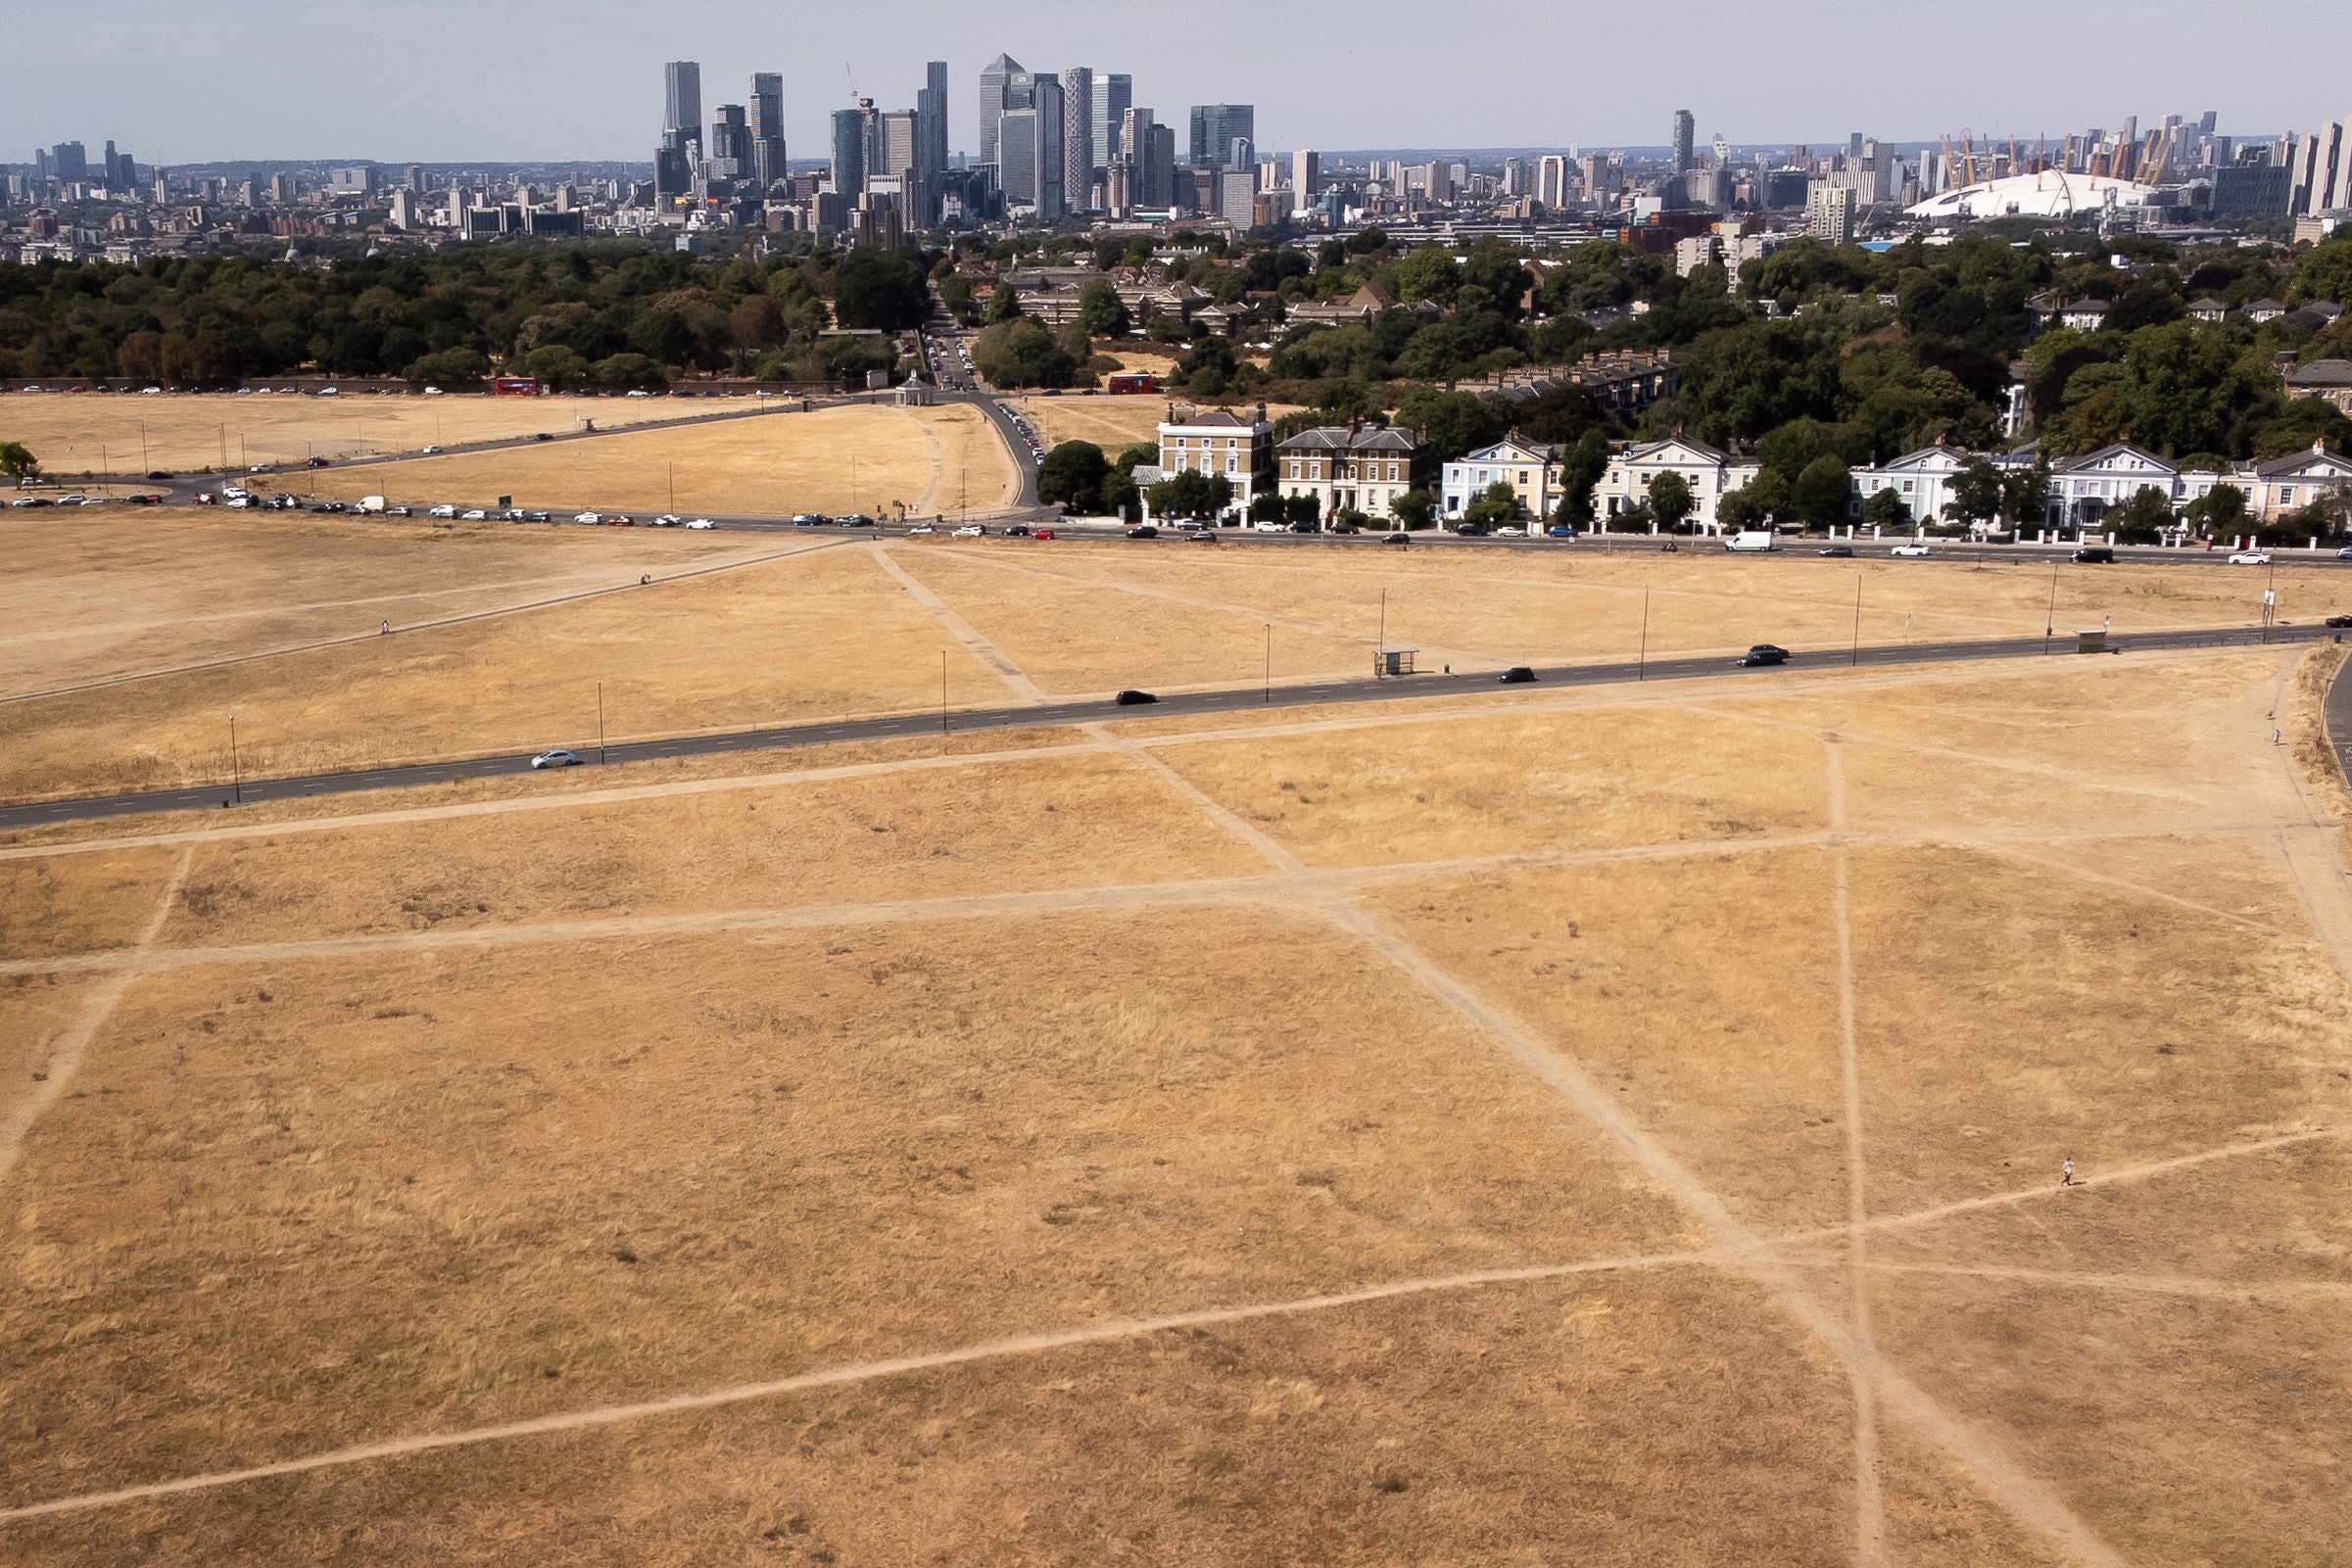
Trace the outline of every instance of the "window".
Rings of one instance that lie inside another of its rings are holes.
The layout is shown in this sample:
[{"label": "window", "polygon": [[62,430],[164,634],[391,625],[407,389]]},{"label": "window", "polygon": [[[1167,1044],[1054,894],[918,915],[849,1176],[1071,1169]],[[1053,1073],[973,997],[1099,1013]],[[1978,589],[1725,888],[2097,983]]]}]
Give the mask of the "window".
[{"label": "window", "polygon": [[1228,437],[1225,442],[1226,447],[1229,451],[1237,448],[1238,444],[1237,439]]},{"label": "window", "polygon": [[1225,461],[1225,473],[1230,474],[1237,473],[1239,465],[1237,455],[1227,454]]},{"label": "window", "polygon": [[1387,479],[1392,482],[1399,480],[1399,465],[1393,462],[1387,465]]},{"label": "window", "polygon": [[2280,504],[2286,505],[2294,503],[2295,490],[2293,486],[2281,487],[2280,494]]}]

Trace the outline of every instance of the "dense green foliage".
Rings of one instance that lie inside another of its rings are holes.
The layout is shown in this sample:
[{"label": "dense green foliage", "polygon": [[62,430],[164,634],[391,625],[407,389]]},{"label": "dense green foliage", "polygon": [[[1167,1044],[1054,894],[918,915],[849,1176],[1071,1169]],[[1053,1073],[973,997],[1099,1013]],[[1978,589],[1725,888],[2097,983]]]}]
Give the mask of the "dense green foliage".
[{"label": "dense green foliage", "polygon": [[793,260],[716,260],[617,241],[530,249],[461,248],[440,253],[343,258],[328,265],[230,257],[0,267],[0,375],[95,377],[208,385],[308,369],[331,375],[407,375],[418,381],[467,381],[496,366],[533,366],[568,383],[657,385],[669,375],[706,371],[822,382],[895,362],[886,343],[819,335],[836,324],[830,305],[839,297],[845,326],[908,326],[928,309],[923,257],[862,250],[837,265],[830,252]]},{"label": "dense green foliage", "polygon": [[1102,486],[1111,466],[1098,445],[1081,440],[1070,440],[1054,446],[1039,465],[1036,481],[1039,499],[1046,504],[1063,504],[1072,512],[1090,515],[1102,511]]}]

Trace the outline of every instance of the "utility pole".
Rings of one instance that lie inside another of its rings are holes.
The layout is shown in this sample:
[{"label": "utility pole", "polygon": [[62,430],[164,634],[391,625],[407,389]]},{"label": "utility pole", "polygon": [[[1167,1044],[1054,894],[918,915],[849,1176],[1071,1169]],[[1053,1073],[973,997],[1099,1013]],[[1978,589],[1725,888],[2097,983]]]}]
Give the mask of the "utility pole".
[{"label": "utility pole", "polygon": [[1266,641],[1265,685],[1265,703],[1271,706],[1271,623],[1265,623]]},{"label": "utility pole", "polygon": [[598,710],[598,720],[600,742],[600,766],[603,766],[606,761],[605,731],[601,690],[602,683],[600,679],[596,683]]},{"label": "utility pole", "polygon": [[949,734],[949,724],[947,710],[948,665],[948,652],[943,646],[940,650],[940,715],[941,733],[943,737]]},{"label": "utility pole", "polygon": [[1640,648],[1637,663],[1637,682],[1646,681],[1646,656],[1647,627],[1649,619],[1651,591],[1649,585],[1645,584]]},{"label": "utility pole", "polygon": [[147,431],[143,420],[140,427],[142,458],[141,463],[141,470],[143,474],[152,469],[152,464],[149,458]]},{"label": "utility pole", "polygon": [[1376,678],[1384,678],[1386,665],[1385,603],[1389,589],[1384,587],[1381,591],[1378,643],[1376,650],[1375,669]]},{"label": "utility pole", "polygon": [[228,722],[232,755],[232,787],[234,800],[241,805],[241,770],[238,759],[234,715],[230,715]]},{"label": "utility pole", "polygon": [[1858,667],[1859,627],[1864,577],[1857,571],[1855,610],[1853,628],[1852,647],[1849,659],[1849,667]]},{"label": "utility pole", "polygon": [[2060,562],[2053,558],[2052,578],[2045,629],[2045,653],[2051,648],[2054,636],[2054,609],[2059,578]]}]

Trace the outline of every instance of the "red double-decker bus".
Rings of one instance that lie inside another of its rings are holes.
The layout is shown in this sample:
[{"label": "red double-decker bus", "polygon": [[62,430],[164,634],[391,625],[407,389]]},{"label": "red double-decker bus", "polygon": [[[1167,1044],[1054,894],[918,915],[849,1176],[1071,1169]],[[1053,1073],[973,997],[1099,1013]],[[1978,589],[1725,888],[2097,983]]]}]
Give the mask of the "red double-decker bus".
[{"label": "red double-decker bus", "polygon": [[540,383],[536,378],[513,377],[503,377],[493,380],[492,387],[494,396],[517,396],[536,397],[540,391]]}]

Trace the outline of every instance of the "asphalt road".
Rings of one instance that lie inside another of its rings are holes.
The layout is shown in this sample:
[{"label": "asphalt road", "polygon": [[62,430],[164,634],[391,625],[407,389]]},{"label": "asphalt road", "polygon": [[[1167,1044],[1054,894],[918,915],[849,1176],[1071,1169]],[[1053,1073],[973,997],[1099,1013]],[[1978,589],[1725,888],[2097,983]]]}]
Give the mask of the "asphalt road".
[{"label": "asphalt road", "polygon": [[[1122,708],[1102,699],[948,712],[944,723],[956,733],[1078,725],[1119,717],[1212,714],[1278,708],[1286,709],[1507,690],[1490,675],[1423,675],[1386,680],[1355,679],[1312,685],[1171,694],[1151,709]],[[0,829],[318,796],[530,773],[529,755],[511,755],[338,774],[214,784],[194,788],[40,803],[0,809]],[[926,736],[941,733],[942,715],[934,712],[642,742],[603,749],[604,764]],[[1783,669],[1819,672],[1848,666],[1896,667],[2040,656],[2076,656],[2071,634],[2052,639],[1933,643],[1798,652]],[[1769,670],[1744,670],[1717,656],[1537,669],[1539,684],[1570,688],[1699,678],[1769,683]],[[2122,640],[2131,648],[2148,650],[2309,642],[2333,634],[2314,626],[2218,632],[2152,633]],[[593,766],[600,760],[594,742],[565,742]]]}]

